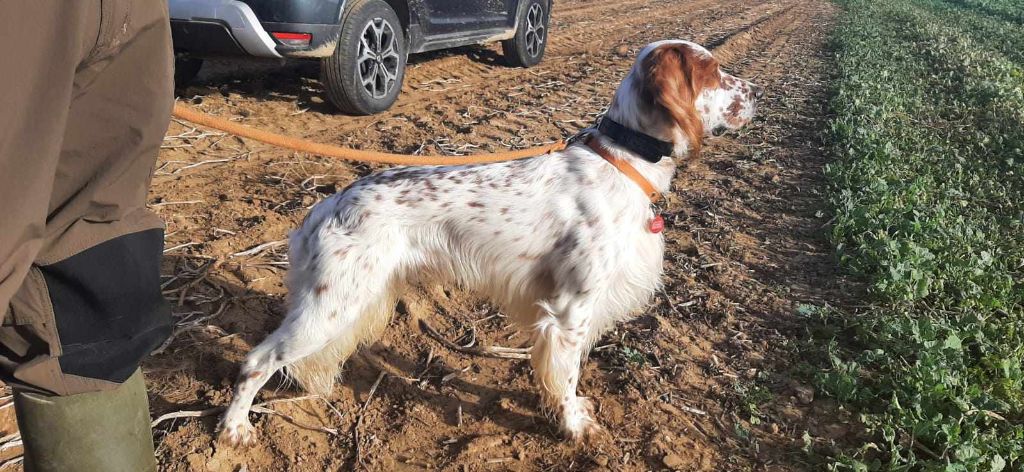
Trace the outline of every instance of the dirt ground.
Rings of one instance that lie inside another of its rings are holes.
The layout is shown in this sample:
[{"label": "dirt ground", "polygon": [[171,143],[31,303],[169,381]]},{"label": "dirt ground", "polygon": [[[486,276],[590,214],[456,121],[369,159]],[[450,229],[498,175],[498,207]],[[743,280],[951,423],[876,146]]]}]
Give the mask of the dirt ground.
[{"label": "dirt ground", "polygon": [[[424,317],[449,338],[466,340],[475,331],[480,343],[519,346],[529,342],[493,308],[449,287],[428,287],[405,298],[383,339],[352,357],[332,398],[291,400],[304,394],[274,379],[258,399],[280,415],[253,414],[260,444],[242,451],[213,443],[216,416],[168,419],[154,429],[162,471],[374,470],[810,470],[803,451],[805,431],[819,440],[840,440],[850,430],[810,388],[793,380],[795,340],[802,327],[796,308],[801,304],[841,303],[849,295],[824,239],[821,131],[824,117],[828,60],[825,42],[836,8],[825,0],[625,0],[565,0],[556,2],[544,63],[529,70],[502,66],[499,46],[475,47],[411,58],[402,94],[393,110],[371,118],[337,115],[322,97],[318,63],[260,64],[229,62],[209,64],[193,86],[178,91],[179,98],[203,110],[253,126],[327,143],[404,153],[465,153],[523,147],[563,139],[595,121],[643,44],[665,38],[691,39],[708,46],[729,71],[767,87],[760,118],[746,130],[708,141],[701,159],[678,172],[666,211],[666,285],[646,314],[606,335],[589,355],[580,392],[592,398],[608,435],[586,448],[565,442],[540,413],[527,362],[486,359],[451,353],[421,334],[414,320]],[[171,342],[145,364],[154,416],[226,405],[240,361],[283,317],[285,248],[281,242],[312,205],[374,169],[273,148],[174,121],[162,148],[149,203],[168,222],[164,287],[180,323]]]}]

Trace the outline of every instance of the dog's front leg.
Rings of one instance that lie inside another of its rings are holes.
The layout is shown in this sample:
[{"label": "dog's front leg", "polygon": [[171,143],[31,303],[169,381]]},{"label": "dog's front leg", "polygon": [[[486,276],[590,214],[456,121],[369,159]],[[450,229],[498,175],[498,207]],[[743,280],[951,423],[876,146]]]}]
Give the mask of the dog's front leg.
[{"label": "dog's front leg", "polygon": [[581,440],[600,431],[600,427],[593,417],[593,408],[589,399],[577,396],[576,392],[580,374],[581,363],[585,352],[592,306],[588,300],[571,300],[555,305],[545,303],[541,305],[545,313],[535,326],[534,336],[535,340],[531,355],[531,360],[544,408],[558,419],[561,431],[573,440]]}]

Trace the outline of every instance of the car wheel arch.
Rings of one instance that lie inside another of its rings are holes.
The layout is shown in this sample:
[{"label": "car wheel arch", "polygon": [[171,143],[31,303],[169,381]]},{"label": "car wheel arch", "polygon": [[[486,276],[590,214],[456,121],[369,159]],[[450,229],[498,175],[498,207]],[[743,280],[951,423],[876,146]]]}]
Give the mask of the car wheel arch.
[{"label": "car wheel arch", "polygon": [[[516,10],[514,14],[515,21],[513,25],[513,33],[517,33],[520,26],[519,21],[530,2],[529,0],[519,0],[516,6]],[[546,8],[547,14],[549,21],[553,6],[555,0],[547,0],[546,4]]]},{"label": "car wheel arch", "polygon": [[412,20],[409,4],[407,0],[384,0],[394,11],[400,22],[407,48],[411,44],[410,27]]}]

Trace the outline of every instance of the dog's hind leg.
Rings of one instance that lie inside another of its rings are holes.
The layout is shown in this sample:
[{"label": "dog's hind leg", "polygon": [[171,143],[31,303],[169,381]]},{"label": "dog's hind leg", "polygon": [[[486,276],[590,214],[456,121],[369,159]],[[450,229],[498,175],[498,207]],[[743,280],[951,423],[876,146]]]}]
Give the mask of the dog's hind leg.
[{"label": "dog's hind leg", "polygon": [[592,312],[591,301],[584,299],[573,298],[552,303],[541,303],[544,313],[534,326],[534,344],[531,354],[531,362],[540,392],[543,407],[558,419],[561,431],[573,440],[580,440],[599,431],[600,427],[593,417],[593,406],[587,398],[577,396],[577,385],[579,380],[582,360],[587,353],[587,339]]},{"label": "dog's hind leg", "polygon": [[[305,388],[319,394],[329,393],[342,362],[363,342],[378,336],[388,322],[394,307],[393,298],[394,265],[384,253],[360,250],[361,256],[353,253],[350,257],[359,262],[359,270],[354,270],[352,263],[336,264],[331,271],[315,270],[297,274],[292,283],[290,310],[282,325],[249,353],[241,369],[232,401],[223,417],[220,427],[220,440],[230,445],[250,444],[255,441],[253,428],[247,417],[256,394],[278,369],[283,368]],[[378,254],[376,260],[370,261],[370,254]]]}]

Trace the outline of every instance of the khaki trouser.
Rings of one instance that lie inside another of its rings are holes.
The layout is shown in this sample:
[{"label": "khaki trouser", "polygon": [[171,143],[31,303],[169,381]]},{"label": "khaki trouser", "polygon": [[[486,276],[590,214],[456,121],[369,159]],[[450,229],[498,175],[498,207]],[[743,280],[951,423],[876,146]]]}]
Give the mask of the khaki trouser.
[{"label": "khaki trouser", "polygon": [[160,292],[159,263],[163,245],[163,222],[145,208],[145,199],[159,147],[168,125],[172,100],[172,54],[166,0],[0,0],[0,143],[0,313],[4,314],[0,335],[0,375],[7,384],[62,395],[109,389],[129,378],[144,357],[170,334],[169,310]]}]

